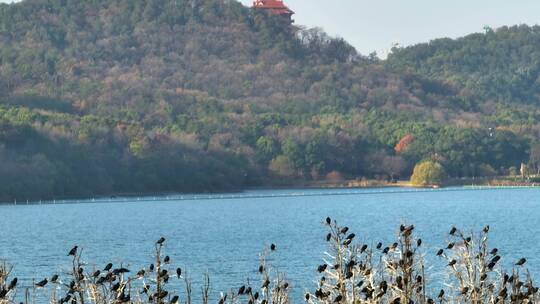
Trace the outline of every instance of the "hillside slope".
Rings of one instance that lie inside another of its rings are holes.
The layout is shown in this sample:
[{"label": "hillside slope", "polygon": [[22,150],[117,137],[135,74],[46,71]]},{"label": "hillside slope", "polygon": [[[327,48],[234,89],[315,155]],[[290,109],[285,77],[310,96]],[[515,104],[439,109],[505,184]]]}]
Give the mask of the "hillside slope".
[{"label": "hillside slope", "polygon": [[[251,186],[340,177],[364,177],[407,176],[415,162],[436,155],[453,176],[477,175],[498,170],[502,172],[526,159],[534,127],[517,129],[523,117],[535,123],[538,116],[535,106],[500,113],[492,109],[506,104],[466,87],[448,75],[423,71],[424,60],[413,65],[405,55],[410,49],[400,50],[386,62],[360,55],[343,39],[329,37],[321,30],[286,26],[277,18],[253,11],[233,0],[94,0],[90,1],[26,0],[18,4],[0,5],[0,198],[6,200],[130,193],[233,190]],[[416,141],[398,154],[393,148],[404,135],[413,135]],[[497,127],[497,133],[488,132],[486,125]]]}]

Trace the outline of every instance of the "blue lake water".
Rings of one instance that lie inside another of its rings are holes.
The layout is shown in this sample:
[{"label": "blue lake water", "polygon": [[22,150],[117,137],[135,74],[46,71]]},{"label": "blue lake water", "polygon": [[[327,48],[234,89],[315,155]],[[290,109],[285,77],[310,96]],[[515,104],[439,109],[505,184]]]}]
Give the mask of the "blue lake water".
[{"label": "blue lake water", "polygon": [[379,189],[353,190],[278,190],[250,191],[238,195],[182,197],[183,200],[173,198],[123,199],[119,202],[89,202],[76,204],[0,205],[0,258],[15,266],[14,272],[27,286],[33,278],[39,280],[56,272],[61,273],[69,268],[71,262],[65,255],[75,243],[83,248],[84,261],[101,269],[109,261],[136,270],[152,262],[153,244],[161,235],[166,237],[166,254],[170,255],[174,265],[185,269],[194,282],[194,291],[198,292],[203,273],[207,272],[211,275],[212,295],[216,298],[220,291],[241,286],[248,279],[258,283],[257,271],[260,251],[273,242],[278,248],[270,262],[278,270],[285,273],[291,284],[294,296],[298,297],[306,290],[314,290],[317,266],[324,258],[326,230],[322,223],[327,216],[334,218],[357,234],[358,241],[370,243],[380,242],[393,243],[399,224],[412,223],[417,227],[416,233],[423,238],[428,257],[446,242],[448,229],[455,224],[467,231],[479,231],[486,224],[491,225],[491,244],[499,248],[507,266],[522,257],[528,258],[527,263],[535,278],[540,279],[540,220],[540,189],[513,189],[471,190],[463,188],[450,191],[430,191],[420,192],[385,189],[383,194]]}]

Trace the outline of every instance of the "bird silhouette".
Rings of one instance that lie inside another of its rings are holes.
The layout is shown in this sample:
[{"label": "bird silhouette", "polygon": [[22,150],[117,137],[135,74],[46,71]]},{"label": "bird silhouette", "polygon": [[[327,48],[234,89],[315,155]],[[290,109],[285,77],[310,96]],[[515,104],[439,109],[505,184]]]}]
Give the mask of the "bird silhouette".
[{"label": "bird silhouette", "polygon": [[326,240],[327,242],[330,241],[332,236],[331,233],[328,233],[326,236]]},{"label": "bird silhouette", "polygon": [[522,258],[514,265],[521,266],[525,264],[527,260],[524,258]]},{"label": "bird silhouette", "polygon": [[342,234],[346,234],[349,229],[348,227],[345,227],[340,230],[340,231]]},{"label": "bird silhouette", "polygon": [[243,295],[245,291],[245,287],[244,285],[240,287],[238,291],[238,295]]},{"label": "bird silhouette", "polygon": [[458,262],[455,260],[456,259],[452,260],[448,263],[448,266],[453,266]]},{"label": "bird silhouette", "polygon": [[35,286],[41,288],[45,286],[48,282],[48,280],[46,277],[45,279],[35,284]]},{"label": "bird silhouette", "polygon": [[328,217],[326,219],[326,224],[329,225],[331,224],[331,219],[332,218]]},{"label": "bird silhouette", "polygon": [[182,269],[181,268],[177,268],[176,271],[177,277],[180,278],[182,273]]},{"label": "bird silhouette", "polygon": [[498,253],[498,249],[497,248],[493,248],[490,252],[491,255],[496,255]]},{"label": "bird silhouette", "polygon": [[437,256],[441,256],[444,252],[444,250],[443,249],[439,249],[437,253]]},{"label": "bird silhouette", "polygon": [[68,256],[75,256],[77,252],[78,248],[78,246],[75,246],[69,251]]},{"label": "bird silhouette", "polygon": [[112,269],[113,265],[112,263],[108,263],[103,270],[106,271],[110,271]]},{"label": "bird silhouette", "polygon": [[276,249],[276,245],[272,243],[270,247],[271,251],[275,251]]},{"label": "bird silhouette", "polygon": [[51,282],[54,283],[56,283],[58,280],[59,276],[56,274],[54,274],[51,278]]},{"label": "bird silhouette", "polygon": [[381,249],[383,244],[380,242],[379,242],[376,247],[376,249]]},{"label": "bird silhouette", "polygon": [[120,283],[118,282],[111,286],[110,290],[113,291],[117,291],[120,287]]},{"label": "bird silhouette", "polygon": [[137,274],[138,277],[143,277],[145,275],[145,271],[146,270],[142,269],[138,271]]},{"label": "bird silhouette", "polygon": [[368,247],[368,246],[369,245],[365,244],[361,247],[360,252],[361,253],[362,253],[366,251]]},{"label": "bird silhouette", "polygon": [[163,299],[164,298],[168,295],[168,291],[164,290],[162,291],[158,294],[156,292],[155,296],[159,299]]},{"label": "bird silhouette", "polygon": [[126,268],[125,268],[121,267],[123,268],[114,269],[112,273],[115,275],[117,275],[125,273],[130,272],[130,270]]},{"label": "bird silhouette", "polygon": [[170,262],[170,258],[167,254],[167,257],[166,255],[163,261],[163,262],[167,264]]},{"label": "bird silhouette", "polygon": [[440,299],[444,297],[445,291],[442,289],[441,289],[438,295],[439,300]]},{"label": "bird silhouette", "polygon": [[173,304],[178,303],[179,297],[180,296],[175,295],[170,301],[171,304]]},{"label": "bird silhouette", "polygon": [[457,229],[456,227],[452,227],[449,233],[450,235],[454,235],[456,233]]},{"label": "bird silhouette", "polygon": [[165,238],[163,237],[161,237],[156,243],[156,244],[161,245],[165,242]]},{"label": "bird silhouette", "polygon": [[97,278],[101,273],[101,271],[100,270],[96,270],[92,275],[92,277]]},{"label": "bird silhouette", "polygon": [[14,278],[13,278],[9,284],[7,289],[10,290],[14,289],[16,287],[18,280],[18,278],[16,277]]},{"label": "bird silhouette", "polygon": [[149,268],[150,272],[153,272],[155,267],[154,264],[150,264]]}]

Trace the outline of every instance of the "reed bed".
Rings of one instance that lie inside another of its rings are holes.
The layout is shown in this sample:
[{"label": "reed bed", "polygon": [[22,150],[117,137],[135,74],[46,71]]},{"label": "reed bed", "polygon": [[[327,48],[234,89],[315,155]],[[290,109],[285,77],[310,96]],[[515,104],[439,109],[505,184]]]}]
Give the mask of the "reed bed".
[{"label": "reed bed", "polygon": [[[498,249],[488,247],[489,225],[477,234],[467,234],[453,226],[449,231],[449,242],[435,253],[425,249],[422,240],[414,235],[414,225],[400,225],[395,242],[388,244],[378,243],[371,245],[359,243],[355,234],[328,217],[323,223],[329,231],[325,237],[329,248],[324,254],[323,263],[305,271],[317,271],[319,276],[313,290],[305,293],[302,299],[291,299],[291,287],[284,273],[276,272],[267,262],[267,258],[278,248],[273,243],[261,253],[258,267],[259,281],[247,281],[242,285],[223,292],[218,299],[210,299],[210,276],[203,273],[203,284],[194,290],[190,279],[164,252],[166,241],[163,237],[156,241],[153,261],[147,267],[133,271],[122,266],[114,267],[111,262],[101,269],[89,271],[81,261],[82,249],[75,246],[69,251],[70,271],[62,276],[56,274],[39,281],[34,281],[32,287],[21,287],[9,264],[0,264],[0,304],[23,303],[82,304],[138,303],[172,304],[176,303],[229,304],[243,303],[254,304],[286,304],[290,303],[329,304],[421,303],[460,303],[467,304],[496,303],[540,303],[538,291],[526,266],[528,261],[524,258],[517,260],[508,272],[503,269]],[[435,276],[433,268],[426,264],[426,255],[432,255],[444,262],[444,279],[429,279]],[[48,295],[45,300],[38,298],[38,292]],[[183,286],[178,291],[179,281]],[[194,301],[194,292],[199,293]]]}]

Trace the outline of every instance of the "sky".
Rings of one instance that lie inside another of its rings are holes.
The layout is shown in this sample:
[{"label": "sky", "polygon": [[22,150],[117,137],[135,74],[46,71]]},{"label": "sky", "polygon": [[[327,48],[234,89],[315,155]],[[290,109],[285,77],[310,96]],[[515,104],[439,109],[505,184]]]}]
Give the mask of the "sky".
[{"label": "sky", "polygon": [[[374,0],[284,0],[289,7],[297,13],[294,17],[296,24],[311,27],[320,27],[333,36],[342,37],[357,48],[359,52],[365,55],[375,51],[384,58],[392,46],[396,44],[405,46],[444,37],[457,38],[473,32],[481,32],[485,26],[495,28],[505,25],[525,24],[534,25],[540,23],[540,0],[534,0]],[[243,4],[250,5],[253,0],[240,0]],[[9,0],[0,0],[0,2],[13,2]]]}]

